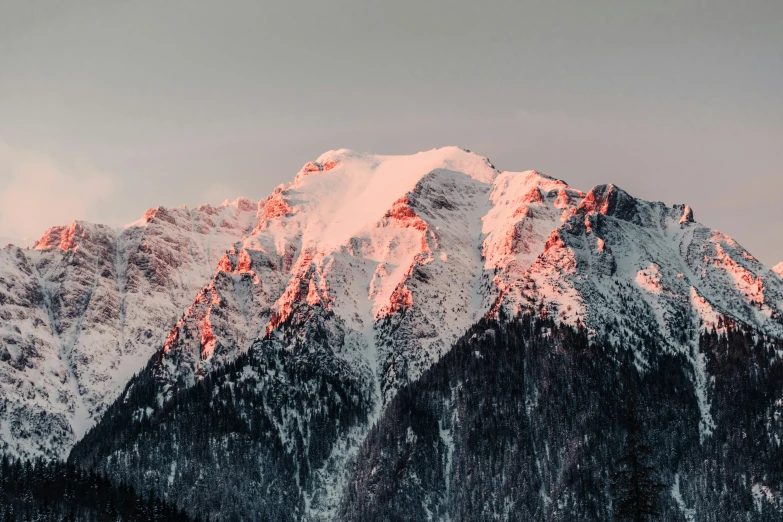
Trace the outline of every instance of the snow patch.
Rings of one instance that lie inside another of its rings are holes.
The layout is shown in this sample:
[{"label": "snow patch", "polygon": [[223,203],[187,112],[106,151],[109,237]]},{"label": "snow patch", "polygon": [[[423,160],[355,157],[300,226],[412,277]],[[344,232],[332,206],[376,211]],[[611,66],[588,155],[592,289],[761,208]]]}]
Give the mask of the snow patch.
[{"label": "snow patch", "polygon": [[672,484],[671,491],[672,496],[680,510],[686,522],[695,522],[696,518],[696,510],[691,508],[687,508],[680,490],[680,476],[678,472],[674,477],[674,483]]}]

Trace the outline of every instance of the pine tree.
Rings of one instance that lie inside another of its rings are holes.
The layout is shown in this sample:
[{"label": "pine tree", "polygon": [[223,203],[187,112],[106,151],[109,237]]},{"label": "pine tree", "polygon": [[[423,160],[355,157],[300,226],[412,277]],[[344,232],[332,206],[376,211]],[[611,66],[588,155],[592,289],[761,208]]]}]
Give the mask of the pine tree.
[{"label": "pine tree", "polygon": [[657,519],[661,516],[660,509],[660,491],[666,487],[656,481],[656,468],[650,463],[651,449],[645,442],[635,406],[635,400],[631,398],[628,405],[626,423],[626,436],[624,454],[615,462],[619,469],[612,474],[612,485],[614,493],[614,519],[620,521],[643,522]]}]

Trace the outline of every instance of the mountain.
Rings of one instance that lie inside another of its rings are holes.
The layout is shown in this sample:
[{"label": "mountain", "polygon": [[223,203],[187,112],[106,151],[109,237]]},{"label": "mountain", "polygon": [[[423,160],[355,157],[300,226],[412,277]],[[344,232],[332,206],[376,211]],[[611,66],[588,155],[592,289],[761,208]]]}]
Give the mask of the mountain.
[{"label": "mountain", "polygon": [[[617,413],[631,389],[644,402],[641,415],[649,436],[674,442],[654,445],[656,463],[672,488],[665,509],[682,517],[714,511],[755,520],[774,520],[783,484],[774,466],[782,427],[777,423],[783,329],[783,281],[731,238],[697,223],[689,206],[643,201],[610,184],[584,192],[539,172],[498,172],[486,158],[452,146],[408,156],[380,156],[345,150],[326,152],[256,206],[245,199],[217,210],[158,210],[176,223],[156,217],[120,232],[82,223],[89,234],[51,230],[32,252],[7,247],[0,275],[0,298],[9,304],[0,360],[8,396],[1,411],[9,452],[63,456],[77,440],[69,461],[138,488],[152,488],[177,506],[229,520],[454,519],[514,518],[524,503],[531,519],[600,519],[611,502],[607,476],[625,434]],[[508,477],[534,476],[536,487],[526,492]],[[60,382],[71,386],[62,404],[52,400]],[[730,400],[735,396],[754,403],[742,412]],[[726,447],[736,450],[736,462],[724,464]],[[57,420],[61,435],[42,437]],[[737,490],[719,499],[709,491]],[[452,501],[470,493],[470,504]]]},{"label": "mountain", "polygon": [[0,250],[0,412],[1,451],[20,456],[62,457],[102,412],[116,398],[134,372],[142,368],[192,298],[211,278],[216,263],[231,244],[247,234],[255,224],[256,203],[242,199],[216,208],[206,205],[194,210],[157,208],[149,210],[141,220],[121,230],[83,222],[50,228],[31,250],[8,246]]},{"label": "mountain", "polygon": [[782,278],[783,276],[783,262],[782,262],[780,263],[779,263],[772,268],[773,272],[775,272],[781,276]]},{"label": "mountain", "polygon": [[245,352],[256,339],[279,337],[282,325],[314,312],[333,314],[329,321],[344,337],[344,357],[374,373],[385,402],[399,386],[414,380],[449,348],[467,328],[487,313],[513,316],[530,310],[576,326],[583,323],[594,335],[627,340],[653,336],[669,349],[689,351],[695,341],[683,333],[716,325],[721,315],[746,323],[769,335],[783,337],[780,305],[783,286],[766,268],[732,239],[695,222],[690,207],[641,201],[612,185],[597,186],[586,194],[537,171],[498,173],[487,159],[453,147],[404,157],[375,156],[342,150],[328,153],[303,168],[292,183],[280,187],[259,206],[259,220],[252,234],[225,254],[214,275],[167,337],[158,376],[171,388],[193,385],[195,378]]},{"label": "mountain", "polygon": [[373,156],[344,150],[327,153],[303,168],[292,183],[280,187],[259,206],[259,220],[251,235],[225,253],[212,277],[167,337],[160,372],[171,387],[193,385],[195,378],[246,351],[257,338],[278,336],[281,325],[313,310],[327,311],[345,335],[346,356],[379,376],[381,394],[386,401],[399,386],[415,379],[446,351],[469,326],[488,313],[514,316],[526,310],[552,316],[571,325],[583,324],[595,335],[639,339],[650,334],[673,350],[689,349],[694,340],[683,338],[682,326],[697,330],[717,323],[720,314],[754,326],[766,334],[783,337],[783,319],[779,308],[783,287],[766,268],[732,239],[695,222],[690,207],[641,201],[610,184],[596,187],[586,194],[539,172],[498,173],[486,159],[453,147],[405,157]]}]

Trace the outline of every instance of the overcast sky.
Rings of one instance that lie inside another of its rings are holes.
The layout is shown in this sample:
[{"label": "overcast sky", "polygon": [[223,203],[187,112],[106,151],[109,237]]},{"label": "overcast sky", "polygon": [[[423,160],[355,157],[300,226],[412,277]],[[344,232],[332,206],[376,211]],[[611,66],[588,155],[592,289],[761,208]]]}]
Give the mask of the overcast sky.
[{"label": "overcast sky", "polygon": [[692,205],[697,220],[732,236],[770,266],[783,257],[783,1],[629,1],[322,1],[70,1],[2,0],[0,4],[0,237],[38,237],[47,226],[83,219],[117,225],[136,220],[148,206],[213,203],[242,195],[260,200],[327,149],[346,148],[379,153],[409,153],[453,143],[489,157],[500,170],[540,169],[585,191],[595,184],[613,182],[639,198]]}]

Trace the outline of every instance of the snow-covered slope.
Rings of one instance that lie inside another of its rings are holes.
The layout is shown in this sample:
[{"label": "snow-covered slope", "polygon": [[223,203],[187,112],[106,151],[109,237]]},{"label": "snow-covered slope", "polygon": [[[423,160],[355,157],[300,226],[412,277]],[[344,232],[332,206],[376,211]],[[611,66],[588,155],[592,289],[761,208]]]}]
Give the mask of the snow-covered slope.
[{"label": "snow-covered slope", "polygon": [[[783,338],[783,282],[733,240],[694,221],[690,207],[637,200],[614,185],[599,185],[586,193],[536,171],[499,173],[487,159],[454,146],[407,156],[380,156],[345,150],[327,152],[257,205],[245,200],[220,208],[158,210],[120,234],[100,226],[79,224],[48,232],[33,253],[11,248],[2,251],[0,298],[5,299],[0,368],[5,401],[0,413],[8,450],[20,452],[64,451],[158,347],[155,373],[165,389],[191,386],[200,376],[243,353],[258,339],[284,346],[307,347],[327,340],[332,351],[370,379],[380,406],[439,359],[468,327],[487,314],[506,316],[529,312],[586,327],[592,334],[639,344],[637,364],[645,366],[644,338],[655,337],[667,349],[684,354],[693,366],[705,436],[710,431],[709,378],[695,345],[699,328],[721,328],[727,318]],[[45,443],[35,434],[37,413],[60,432],[57,440]]]},{"label": "snow-covered slope", "polygon": [[[757,327],[762,331],[778,337],[783,334],[780,303],[782,288],[779,280],[768,276],[769,270],[731,238],[694,222],[691,208],[681,205],[672,206],[635,199],[614,185],[594,187],[570,216],[547,239],[544,251],[525,274],[530,281],[516,276],[514,286],[504,300],[505,305],[513,304],[518,309],[541,307],[572,325],[581,322],[596,331],[611,331],[610,324],[623,318],[636,318],[623,334],[646,333],[657,336],[673,346],[680,341],[677,332],[689,315],[693,315],[693,327],[712,327],[720,314]],[[639,325],[638,314],[653,321],[647,325]],[[637,313],[628,311],[629,304],[640,308]]]},{"label": "snow-covered slope", "polygon": [[[783,284],[734,240],[695,222],[690,207],[638,200],[613,185],[599,185],[586,193],[536,171],[498,173],[487,159],[457,148],[445,148],[402,157],[368,155],[345,150],[328,152],[302,169],[293,182],[279,187],[260,207],[258,227],[222,259],[216,275],[170,334],[160,366],[160,377],[174,387],[191,385],[197,377],[247,349],[254,339],[267,336],[285,343],[304,342],[314,334],[305,327],[314,312],[342,355],[374,373],[384,403],[399,386],[415,379],[447,350],[465,328],[486,314],[510,316],[526,312],[547,315],[572,325],[584,325],[592,334],[639,343],[638,364],[645,365],[644,339],[650,336],[691,359],[700,390],[708,383],[695,346],[701,328],[722,327],[724,318],[745,323],[773,336],[783,337]],[[704,431],[710,431],[709,404],[703,397]]]},{"label": "snow-covered slope", "polygon": [[62,456],[120,392],[130,377],[145,364],[176,320],[214,273],[214,267],[225,250],[249,231],[255,223],[257,204],[241,199],[217,208],[206,205],[194,210],[157,208],[148,211],[141,220],[120,230],[82,222],[49,229],[30,251],[10,246],[0,250],[0,429],[3,450],[22,455]]}]

